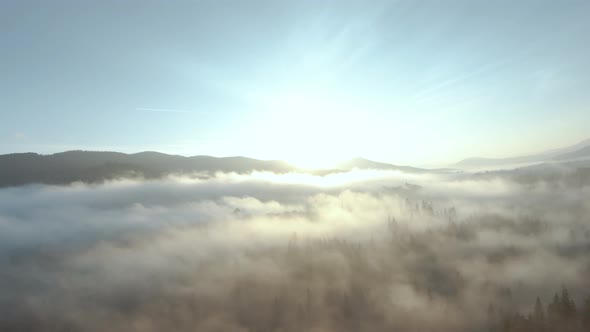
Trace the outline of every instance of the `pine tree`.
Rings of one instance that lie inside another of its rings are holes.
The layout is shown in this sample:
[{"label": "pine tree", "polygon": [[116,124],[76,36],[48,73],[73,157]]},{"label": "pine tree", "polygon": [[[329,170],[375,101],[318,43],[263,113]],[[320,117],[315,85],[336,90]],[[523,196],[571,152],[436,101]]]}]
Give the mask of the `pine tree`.
[{"label": "pine tree", "polygon": [[570,297],[567,288],[563,287],[560,302],[561,316],[566,319],[570,319],[574,317],[575,317],[576,313],[575,303],[574,302]]},{"label": "pine tree", "polygon": [[497,317],[495,308],[494,308],[493,304],[490,303],[487,310],[488,328],[490,332],[494,332],[498,330],[497,327]]},{"label": "pine tree", "polygon": [[541,301],[539,297],[537,297],[536,300],[534,310],[533,320],[539,325],[543,325],[545,320],[545,315],[543,307]]},{"label": "pine tree", "polygon": [[559,309],[560,304],[558,294],[556,293],[553,297],[552,302],[548,304],[546,314],[547,312],[547,321],[546,323],[549,330],[552,330],[559,327],[560,316]]},{"label": "pine tree", "polygon": [[582,323],[585,332],[586,331],[590,331],[590,295],[588,295],[585,299],[582,305],[580,314]]}]

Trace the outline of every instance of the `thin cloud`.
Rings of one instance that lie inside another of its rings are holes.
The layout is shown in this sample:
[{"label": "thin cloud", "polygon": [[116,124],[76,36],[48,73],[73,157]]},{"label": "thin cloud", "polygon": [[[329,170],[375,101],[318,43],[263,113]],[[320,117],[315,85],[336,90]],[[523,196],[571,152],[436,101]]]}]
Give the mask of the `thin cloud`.
[{"label": "thin cloud", "polygon": [[136,108],[136,111],[145,111],[152,112],[171,113],[204,113],[202,112],[198,112],[187,110],[168,109],[148,108]]},{"label": "thin cloud", "polygon": [[27,137],[24,133],[20,132],[16,132],[13,136],[16,140],[23,140],[27,138]]}]

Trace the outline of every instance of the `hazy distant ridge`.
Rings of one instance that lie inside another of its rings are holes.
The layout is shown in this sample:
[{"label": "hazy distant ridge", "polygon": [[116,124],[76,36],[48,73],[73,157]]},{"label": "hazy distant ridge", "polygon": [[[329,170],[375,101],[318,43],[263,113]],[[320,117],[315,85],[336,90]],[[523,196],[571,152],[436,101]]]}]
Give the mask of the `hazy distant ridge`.
[{"label": "hazy distant ridge", "polygon": [[536,154],[506,158],[483,158],[477,157],[464,159],[453,165],[454,166],[460,168],[479,168],[505,166],[515,166],[519,164],[524,164],[549,162],[553,160],[572,160],[582,158],[590,158],[590,138],[573,145],[558,149],[549,150]]},{"label": "hazy distant ridge", "polygon": [[157,178],[168,174],[179,173],[212,172],[218,171],[244,173],[256,170],[282,173],[294,169],[285,162],[260,160],[242,157],[233,157],[219,158],[208,156],[198,156],[188,157],[152,152],[144,152],[132,154],[127,154],[116,152],[68,151],[49,155],[41,155],[34,153],[24,153],[0,155],[0,186],[12,186],[32,183],[63,184],[77,181],[90,182],[97,182],[120,177],[134,177]]},{"label": "hazy distant ridge", "polygon": [[[250,173],[254,171],[267,171],[276,173],[297,172],[298,168],[286,162],[277,160],[261,160],[243,157],[226,157],[220,158],[209,156],[195,156],[189,157],[153,152],[143,152],[132,154],[115,152],[79,151],[68,151],[49,155],[42,155],[34,153],[21,153],[0,155],[0,187],[24,185],[33,183],[56,184],[66,184],[79,181],[93,183],[123,177],[159,178],[171,174],[187,174],[200,172],[209,174],[221,172]],[[321,175],[335,172],[351,170],[355,168],[362,169],[397,170],[407,172],[421,172],[427,170],[405,166],[398,166],[390,164],[377,162],[361,158],[355,158],[337,165],[334,169],[320,170],[305,170],[311,173]]]}]

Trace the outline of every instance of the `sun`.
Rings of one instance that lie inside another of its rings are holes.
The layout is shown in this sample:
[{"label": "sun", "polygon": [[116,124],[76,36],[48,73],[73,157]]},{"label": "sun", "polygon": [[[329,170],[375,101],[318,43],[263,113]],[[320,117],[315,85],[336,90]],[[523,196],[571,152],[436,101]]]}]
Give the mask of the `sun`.
[{"label": "sun", "polygon": [[263,121],[264,127],[258,127],[265,136],[264,147],[272,151],[272,154],[302,169],[332,169],[339,163],[350,158],[356,138],[351,135],[352,132],[360,132],[355,127],[353,118],[348,116],[346,108],[342,105],[338,105],[328,99],[316,95],[304,94],[287,94],[275,98],[268,104]]}]

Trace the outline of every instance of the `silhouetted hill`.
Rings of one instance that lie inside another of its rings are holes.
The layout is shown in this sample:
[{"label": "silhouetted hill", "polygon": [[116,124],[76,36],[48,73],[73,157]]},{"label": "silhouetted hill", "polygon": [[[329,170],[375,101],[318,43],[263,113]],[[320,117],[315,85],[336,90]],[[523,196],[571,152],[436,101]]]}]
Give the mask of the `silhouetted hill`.
[{"label": "silhouetted hill", "polygon": [[0,187],[21,185],[33,183],[58,184],[65,184],[78,181],[93,183],[121,177],[135,177],[156,178],[175,173],[193,173],[198,172],[213,173],[217,171],[244,173],[255,171],[267,171],[282,173],[294,170],[293,166],[281,161],[273,161],[259,160],[242,157],[235,157],[219,158],[208,156],[200,156],[188,157],[152,152],[144,152],[133,154],[127,154],[115,152],[77,151],[68,151],[49,155],[42,155],[34,153],[23,153],[0,155]]},{"label": "silhouetted hill", "polygon": [[531,155],[506,158],[467,158],[453,165],[454,167],[463,168],[489,168],[522,166],[528,164],[548,162],[552,160],[570,160],[585,157],[590,157],[590,139],[586,139],[576,144],[566,147],[558,149],[554,149]]},{"label": "silhouetted hill", "polygon": [[542,163],[519,168],[480,172],[472,174],[470,173],[462,173],[459,177],[473,177],[477,179],[486,179],[503,178],[523,184],[541,184],[549,186],[566,186],[572,188],[590,186],[590,159],[583,160]]},{"label": "silhouetted hill", "polygon": [[357,157],[350,160],[341,163],[336,166],[337,169],[346,171],[354,169],[364,169],[387,170],[397,170],[405,172],[423,172],[427,170],[408,166],[399,166],[391,164],[378,162],[370,160],[363,158]]},{"label": "silhouetted hill", "polygon": [[355,158],[337,165],[334,169],[300,170],[284,161],[272,160],[260,160],[243,157],[226,157],[220,158],[209,156],[196,156],[188,157],[149,151],[132,154],[113,152],[81,151],[77,150],[47,155],[42,155],[34,153],[21,153],[0,155],[0,187],[15,186],[34,183],[55,184],[68,184],[74,182],[82,182],[95,183],[117,178],[157,178],[172,174],[182,174],[226,172],[247,173],[254,171],[267,171],[277,173],[284,173],[294,171],[303,171],[313,174],[323,176],[328,174],[358,169],[395,170],[406,172],[426,172],[430,170],[377,162],[362,158]]},{"label": "silhouetted hill", "polygon": [[580,149],[570,152],[558,155],[559,156],[554,157],[555,160],[570,160],[584,158],[590,158],[590,145]]}]

